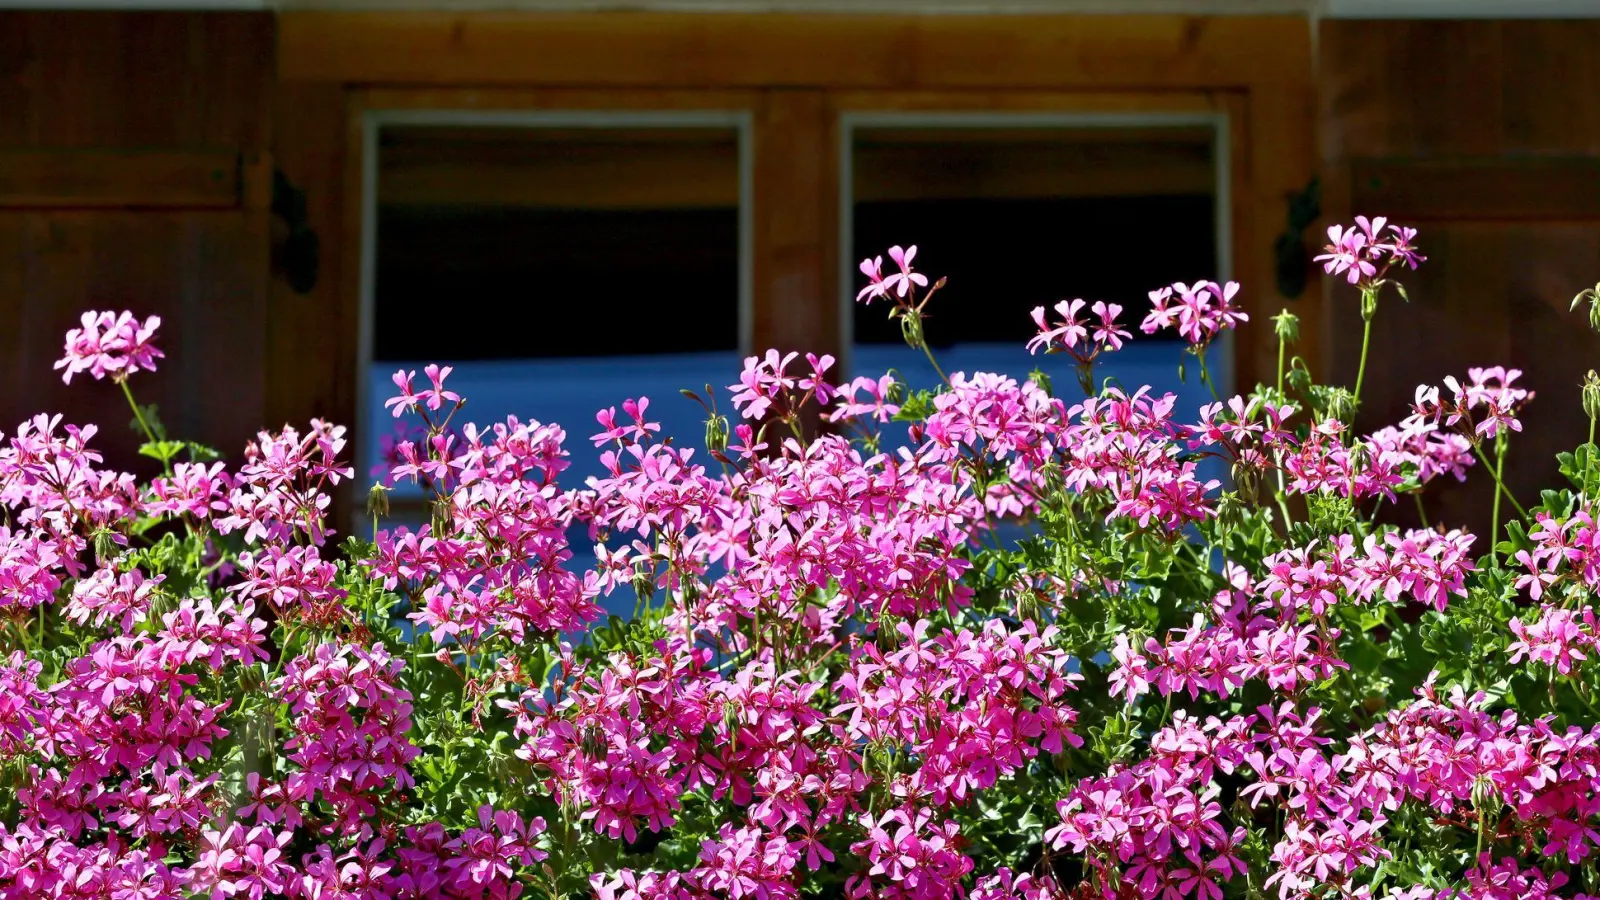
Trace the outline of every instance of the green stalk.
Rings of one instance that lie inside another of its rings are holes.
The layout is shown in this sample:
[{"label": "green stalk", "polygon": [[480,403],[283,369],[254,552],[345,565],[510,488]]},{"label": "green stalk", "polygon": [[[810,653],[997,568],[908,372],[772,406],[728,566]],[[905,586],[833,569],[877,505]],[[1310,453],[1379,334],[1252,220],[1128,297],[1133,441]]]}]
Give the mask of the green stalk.
[{"label": "green stalk", "polygon": [[[125,379],[117,381],[130,407],[133,411],[137,421],[148,442],[155,444],[157,440],[150,426],[143,415],[139,406],[136,402]],[[163,455],[162,461],[166,475],[172,475],[170,459]]]},{"label": "green stalk", "polygon": [[1491,562],[1495,562],[1497,558],[1495,547],[1499,540],[1499,531],[1501,500],[1502,493],[1515,507],[1521,517],[1526,518],[1526,511],[1510,492],[1503,480],[1503,466],[1505,454],[1504,441],[1497,436],[1496,445],[1496,463],[1491,467],[1479,444],[1474,444],[1475,453],[1492,475],[1498,488],[1494,496],[1492,508],[1490,552]]},{"label": "green stalk", "polygon": [[1199,364],[1201,381],[1207,388],[1211,394],[1214,401],[1221,402],[1217,391],[1210,377],[1208,368],[1206,362],[1206,354],[1205,347],[1201,346],[1196,352],[1196,356]]},{"label": "green stalk", "polygon": [[[1482,451],[1478,444],[1474,444],[1474,452],[1482,464],[1489,470],[1499,489],[1522,517],[1526,518],[1527,514],[1525,509],[1517,500],[1503,481],[1500,467],[1492,466],[1487,457]],[[1503,449],[1500,453],[1503,463]]]},{"label": "green stalk", "polygon": [[1593,414],[1589,416],[1588,449],[1586,453],[1587,458],[1584,474],[1583,494],[1586,499],[1592,497],[1589,487],[1589,473],[1594,467],[1595,440],[1596,428],[1596,418]]},{"label": "green stalk", "polygon": [[926,357],[934,369],[939,378],[948,385],[951,382],[935,359],[925,340],[923,339],[918,341]]},{"label": "green stalk", "polygon": [[1367,312],[1368,304],[1364,297],[1363,302],[1364,324],[1362,346],[1359,360],[1357,377],[1354,389],[1353,402],[1353,408],[1359,408],[1360,399],[1364,382],[1364,375],[1369,353],[1371,329],[1373,316]]},{"label": "green stalk", "polygon": [[[1278,507],[1283,517],[1285,532],[1292,527],[1292,517],[1286,501],[1286,492],[1282,462],[1282,449],[1277,453],[1278,457],[1275,473],[1277,485],[1276,498]],[[1280,333],[1279,339],[1276,384],[1279,396],[1283,396],[1283,387],[1285,372],[1286,340]]]}]

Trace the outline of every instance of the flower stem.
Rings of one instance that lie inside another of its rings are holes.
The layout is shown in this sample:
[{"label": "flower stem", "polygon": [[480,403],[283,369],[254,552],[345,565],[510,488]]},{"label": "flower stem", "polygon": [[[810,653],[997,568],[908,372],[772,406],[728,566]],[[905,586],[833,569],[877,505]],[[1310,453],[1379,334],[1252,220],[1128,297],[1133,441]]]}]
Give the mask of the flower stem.
[{"label": "flower stem", "polygon": [[1583,495],[1585,499],[1592,497],[1589,487],[1589,473],[1594,467],[1595,440],[1596,428],[1596,417],[1592,414],[1589,418],[1588,447],[1586,454],[1587,458],[1584,473]]},{"label": "flower stem", "polygon": [[918,341],[926,357],[941,380],[948,384],[951,382],[937,362],[925,340]]},{"label": "flower stem", "polygon": [[1364,381],[1364,375],[1369,352],[1372,317],[1368,316],[1364,318],[1363,338],[1358,367],[1357,377],[1354,389],[1352,408],[1358,410]]},{"label": "flower stem", "polygon": [[[1283,454],[1281,446],[1277,453],[1278,458],[1275,473],[1277,484],[1276,499],[1278,507],[1283,517],[1285,532],[1292,527],[1292,517],[1286,501],[1286,493],[1282,461]],[[1280,334],[1278,344],[1278,355],[1276,379],[1276,386],[1280,398],[1282,397],[1285,372],[1286,338]]]},{"label": "flower stem", "polygon": [[1196,354],[1200,371],[1200,377],[1202,382],[1207,388],[1216,402],[1221,402],[1220,397],[1210,377],[1208,368],[1206,362],[1206,351],[1204,345],[1197,349]]},{"label": "flower stem", "polygon": [[[1527,517],[1527,511],[1517,500],[1502,480],[1502,468],[1491,466],[1486,456],[1478,445],[1474,445],[1475,452],[1479,459],[1490,471],[1499,489],[1522,517]],[[1500,450],[1499,454],[1503,463],[1504,450]]]},{"label": "flower stem", "polygon": [[[149,443],[153,444],[157,443],[156,437],[133,396],[126,380],[117,381],[125,397],[136,418],[137,422]],[[170,459],[163,452],[162,459],[164,470],[168,476],[172,474]]]}]

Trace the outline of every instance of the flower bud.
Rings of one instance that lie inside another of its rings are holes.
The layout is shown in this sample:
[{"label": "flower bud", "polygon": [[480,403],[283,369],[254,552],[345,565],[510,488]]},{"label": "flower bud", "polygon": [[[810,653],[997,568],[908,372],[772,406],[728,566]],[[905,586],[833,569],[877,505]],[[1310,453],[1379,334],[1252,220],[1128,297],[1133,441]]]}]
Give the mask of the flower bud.
[{"label": "flower bud", "polygon": [[897,378],[890,382],[885,393],[885,401],[890,404],[897,405],[902,405],[906,399],[906,386]]},{"label": "flower bud", "polygon": [[585,757],[592,759],[604,758],[606,754],[606,746],[604,734],[601,728],[598,724],[591,722],[583,727],[580,738],[580,748]]},{"label": "flower bud", "polygon": [[1298,341],[1299,333],[1299,318],[1285,309],[1272,318],[1275,334],[1281,341],[1293,343]]},{"label": "flower bud", "polygon": [[1038,599],[1035,591],[1025,583],[1017,586],[1014,592],[1014,606],[1017,619],[1025,621],[1033,619],[1039,611]]},{"label": "flower bud", "polygon": [[710,453],[721,453],[725,451],[729,434],[729,423],[725,416],[713,415],[706,420],[705,427],[705,446]]},{"label": "flower bud", "polygon": [[737,754],[737,743],[742,715],[742,709],[739,703],[730,701],[723,704],[721,714],[721,725],[729,738],[731,751]]},{"label": "flower bud", "polygon": [[388,495],[390,489],[375,481],[369,490],[366,501],[366,512],[369,517],[387,516],[391,510]]},{"label": "flower bud", "polygon": [[1585,414],[1591,419],[1600,419],[1600,374],[1591,368],[1587,374],[1582,389],[1582,404]]},{"label": "flower bud", "polygon": [[905,315],[901,316],[902,335],[907,345],[912,349],[918,350],[925,349],[924,337],[920,313],[913,309],[908,311]]},{"label": "flower bud", "polygon": [[1345,423],[1351,422],[1355,409],[1355,398],[1349,390],[1337,387],[1328,389],[1325,398],[1327,416]]},{"label": "flower bud", "polygon": [[1595,331],[1600,331],[1600,283],[1594,287],[1583,291],[1574,297],[1570,309],[1575,310],[1581,303],[1589,302],[1589,324]]},{"label": "flower bud", "polygon": [[1471,800],[1473,808],[1481,814],[1497,812],[1502,804],[1502,798],[1491,778],[1486,775],[1480,774],[1474,780],[1471,792]]},{"label": "flower bud", "polygon": [[636,567],[632,582],[632,586],[637,596],[643,600],[652,597],[656,587],[653,573],[642,566]]},{"label": "flower bud", "polygon": [[96,560],[103,564],[115,558],[118,552],[118,546],[113,532],[108,529],[103,528],[95,531],[93,540],[94,552]]},{"label": "flower bud", "polygon": [[1375,316],[1378,299],[1378,290],[1376,286],[1368,286],[1362,288],[1361,307],[1361,313],[1364,321],[1370,322]]},{"label": "flower bud", "polygon": [[1242,461],[1234,461],[1231,473],[1239,497],[1253,502],[1256,497],[1259,479],[1256,467]]}]

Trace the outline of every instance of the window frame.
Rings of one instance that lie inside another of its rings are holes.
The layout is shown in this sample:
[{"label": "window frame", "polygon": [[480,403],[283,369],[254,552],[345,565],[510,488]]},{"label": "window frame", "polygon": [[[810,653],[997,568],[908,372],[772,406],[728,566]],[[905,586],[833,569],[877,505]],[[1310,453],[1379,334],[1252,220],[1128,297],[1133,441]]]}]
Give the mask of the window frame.
[{"label": "window frame", "polygon": [[[1214,273],[1195,273],[1224,283],[1234,278],[1234,212],[1232,130],[1234,125],[1227,110],[1193,110],[1105,111],[1052,109],[916,109],[870,108],[870,98],[865,108],[842,109],[837,112],[838,238],[839,370],[850,375],[867,374],[853,371],[854,305],[860,277],[852,252],[854,241],[854,156],[856,132],[863,129],[882,131],[940,128],[981,130],[986,129],[1156,129],[1177,127],[1210,129],[1212,136],[1215,195],[1215,251],[1218,271]],[[1214,361],[1209,365],[1220,374],[1217,387],[1225,396],[1234,392],[1236,351],[1233,332],[1228,331],[1213,345]]]},{"label": "window frame", "polygon": [[738,352],[741,357],[751,354],[754,334],[754,182],[755,172],[754,117],[750,109],[623,109],[493,109],[441,108],[380,107],[363,109],[360,114],[360,184],[357,353],[355,398],[358,421],[352,448],[353,459],[366,460],[378,435],[371,421],[370,370],[374,363],[379,196],[378,183],[381,130],[386,127],[487,127],[541,129],[728,129],[736,136],[738,175]]}]

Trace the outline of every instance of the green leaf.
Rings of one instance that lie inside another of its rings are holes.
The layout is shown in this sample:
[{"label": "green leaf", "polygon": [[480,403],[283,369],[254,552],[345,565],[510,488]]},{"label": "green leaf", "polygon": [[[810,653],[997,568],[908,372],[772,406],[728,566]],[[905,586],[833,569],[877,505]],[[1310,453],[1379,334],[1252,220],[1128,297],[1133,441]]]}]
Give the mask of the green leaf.
[{"label": "green leaf", "polygon": [[169,440],[158,440],[153,442],[147,442],[140,446],[139,454],[158,460],[164,464],[169,462],[186,449],[186,442]]},{"label": "green leaf", "polygon": [[221,452],[211,447],[191,441],[185,441],[185,448],[192,462],[206,462],[215,461],[221,458]]}]

